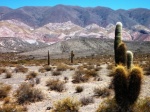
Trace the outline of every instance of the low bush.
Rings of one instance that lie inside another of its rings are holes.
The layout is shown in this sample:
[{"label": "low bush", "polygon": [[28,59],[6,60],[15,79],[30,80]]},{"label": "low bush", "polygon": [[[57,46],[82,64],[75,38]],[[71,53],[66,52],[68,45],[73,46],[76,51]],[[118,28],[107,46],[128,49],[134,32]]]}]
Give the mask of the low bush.
[{"label": "low bush", "polygon": [[101,96],[102,97],[106,97],[110,96],[110,90],[107,88],[102,88],[104,89],[100,88],[95,88],[94,91],[94,95],[100,97]]},{"label": "low bush", "polygon": [[19,72],[26,73],[28,70],[28,68],[23,67],[25,66],[19,65],[13,70],[17,73]]},{"label": "low bush", "polygon": [[30,84],[26,83],[22,83],[19,87],[15,92],[14,96],[16,97],[18,103],[21,104],[28,103],[32,102],[41,101],[44,99],[44,94],[38,89],[33,88]]},{"label": "low bush", "polygon": [[76,92],[76,93],[80,93],[84,90],[82,86],[78,86],[75,88]]},{"label": "low bush", "polygon": [[53,112],[79,112],[79,110],[80,102],[78,101],[76,101],[70,98],[67,98],[63,99],[55,103],[54,108],[52,111]]},{"label": "low bush", "polygon": [[0,100],[3,99],[8,96],[10,89],[11,91],[11,86],[9,85],[5,85],[7,84],[0,83]]},{"label": "low bush", "polygon": [[32,71],[30,72],[29,73],[26,77],[26,80],[30,80],[34,78],[39,74],[33,71]]},{"label": "low bush", "polygon": [[93,97],[84,97],[80,99],[81,104],[83,105],[87,105],[91,103],[94,103],[94,101]]},{"label": "low bush", "polygon": [[46,87],[47,85],[49,90],[53,90],[58,92],[62,92],[65,88],[65,84],[64,86],[65,83],[64,82],[57,79],[49,79],[46,83]]}]

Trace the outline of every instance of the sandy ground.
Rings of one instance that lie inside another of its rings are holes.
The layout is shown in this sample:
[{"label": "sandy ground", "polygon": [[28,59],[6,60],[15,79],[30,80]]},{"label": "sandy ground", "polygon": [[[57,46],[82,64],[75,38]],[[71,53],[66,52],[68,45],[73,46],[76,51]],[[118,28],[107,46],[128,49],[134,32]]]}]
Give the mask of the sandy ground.
[{"label": "sandy ground", "polygon": [[[32,103],[28,105],[27,104],[28,112],[47,112],[49,111],[45,109],[48,107],[53,107],[53,104],[59,100],[62,99],[69,97],[73,98],[77,100],[80,100],[81,98],[91,96],[95,98],[94,99],[94,103],[89,104],[85,106],[81,106],[79,110],[79,112],[95,112],[99,105],[104,99],[105,98],[98,97],[100,98],[94,97],[94,96],[94,91],[93,93],[94,88],[99,87],[103,88],[108,87],[111,81],[112,77],[109,77],[108,75],[110,71],[110,70],[107,69],[107,64],[102,64],[101,67],[100,71],[98,71],[98,74],[102,80],[98,81],[90,81],[86,83],[82,83],[76,84],[72,83],[72,77],[75,72],[75,70],[67,70],[62,72],[62,75],[58,76],[52,76],[52,72],[51,71],[43,73],[41,73],[39,72],[38,71],[41,66],[25,66],[29,69],[28,73],[25,74],[21,73],[14,73],[13,71],[13,75],[12,78],[4,79],[5,75],[4,73],[0,75],[0,82],[11,85],[13,89],[12,90],[13,93],[19,86],[22,82],[26,82],[25,79],[26,75],[31,71],[32,71],[38,72],[38,74],[38,76],[36,77],[40,78],[40,84],[35,85],[35,88],[39,88],[44,94],[45,95],[45,99],[43,101],[39,102]],[[57,92],[48,90],[48,87],[46,87],[46,82],[49,78],[53,79],[57,79],[64,80],[64,77],[68,77],[68,79],[69,79],[67,83],[65,83],[65,91],[61,92]],[[149,96],[150,98],[150,76],[144,76],[140,97],[144,97]],[[80,85],[84,87],[84,88],[83,92],[79,93],[76,93],[75,91],[75,87],[77,86]],[[7,71],[8,69],[11,73],[14,69],[14,67],[7,67]],[[80,65],[71,65],[76,69]],[[113,97],[113,92],[112,95]]]}]

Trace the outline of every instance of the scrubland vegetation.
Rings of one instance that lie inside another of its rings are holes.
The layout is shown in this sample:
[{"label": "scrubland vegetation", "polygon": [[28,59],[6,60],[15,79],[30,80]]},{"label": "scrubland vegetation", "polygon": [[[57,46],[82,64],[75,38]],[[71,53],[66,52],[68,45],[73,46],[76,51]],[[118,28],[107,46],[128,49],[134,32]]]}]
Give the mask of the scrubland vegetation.
[{"label": "scrubland vegetation", "polygon": [[115,56],[113,55],[101,55],[85,57],[76,58],[72,50],[71,53],[71,59],[47,59],[30,59],[28,60],[21,58],[21,60],[15,60],[1,61],[0,66],[0,112],[54,112],[120,112],[149,112],[150,108],[150,92],[149,94],[150,86],[150,54],[142,54],[127,52],[127,46],[122,42],[121,37],[121,25],[117,24],[115,33],[116,35],[114,45]]}]

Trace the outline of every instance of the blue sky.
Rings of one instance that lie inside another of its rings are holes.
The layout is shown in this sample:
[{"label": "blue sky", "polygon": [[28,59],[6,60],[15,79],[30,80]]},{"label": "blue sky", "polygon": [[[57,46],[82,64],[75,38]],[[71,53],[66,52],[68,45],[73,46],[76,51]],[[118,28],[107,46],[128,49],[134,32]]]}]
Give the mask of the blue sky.
[{"label": "blue sky", "polygon": [[5,6],[13,8],[17,8],[25,6],[54,6],[60,4],[69,5],[78,6],[87,7],[91,7],[102,6],[111,8],[116,10],[117,9],[124,9],[141,8],[146,8],[150,9],[150,0],[0,0],[0,6]]}]

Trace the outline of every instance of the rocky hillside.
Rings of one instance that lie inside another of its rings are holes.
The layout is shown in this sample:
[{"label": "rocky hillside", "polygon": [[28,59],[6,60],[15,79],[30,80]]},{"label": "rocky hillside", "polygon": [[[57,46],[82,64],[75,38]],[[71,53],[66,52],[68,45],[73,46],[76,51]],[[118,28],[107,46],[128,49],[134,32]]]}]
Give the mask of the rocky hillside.
[{"label": "rocky hillside", "polygon": [[112,39],[114,39],[115,24],[119,21],[123,23],[123,40],[130,41],[150,41],[150,10],[146,9],[141,9],[121,10],[123,9],[117,10],[113,10],[109,8],[104,7],[86,8],[75,6],[70,6],[59,5],[52,7],[22,7],[17,9],[13,9],[6,7],[0,7],[0,42],[1,48],[0,52],[3,51],[7,52],[12,51],[16,52],[33,50],[48,46],[48,45],[59,42],[64,41],[71,39],[86,38]]},{"label": "rocky hillside", "polygon": [[[113,55],[114,47],[114,41],[112,39],[108,39],[92,38],[75,38],[73,39],[68,39],[70,40],[60,42],[50,45],[47,47],[40,49],[28,52],[22,53],[22,55],[29,55],[34,57],[39,58],[47,57],[47,53],[49,49],[49,51],[52,59],[53,58],[68,58],[71,51],[73,50],[76,56],[77,57],[86,56],[97,55],[101,54],[102,55],[104,54]],[[150,47],[150,42],[138,42],[125,41],[126,45],[128,46],[128,50],[130,50],[134,52],[135,54],[138,53],[148,53],[150,52],[149,45]]]}]

